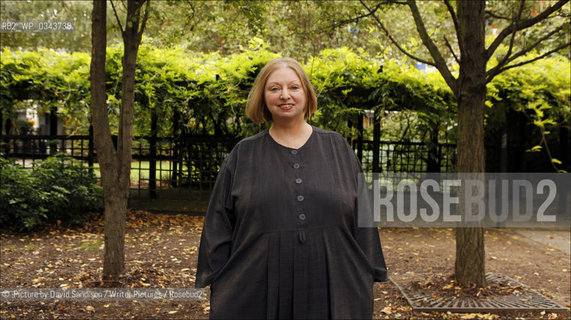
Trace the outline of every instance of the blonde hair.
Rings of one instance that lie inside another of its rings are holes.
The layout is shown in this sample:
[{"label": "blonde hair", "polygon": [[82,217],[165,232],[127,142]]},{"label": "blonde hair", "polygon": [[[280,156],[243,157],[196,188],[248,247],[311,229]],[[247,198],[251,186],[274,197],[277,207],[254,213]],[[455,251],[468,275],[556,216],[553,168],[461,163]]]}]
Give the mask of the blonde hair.
[{"label": "blonde hair", "polygon": [[295,60],[291,58],[277,58],[267,63],[258,74],[248,96],[246,107],[246,115],[253,121],[257,123],[268,122],[272,121],[272,116],[267,107],[264,99],[265,87],[267,80],[272,72],[280,68],[290,68],[296,73],[300,80],[303,89],[307,96],[307,105],[305,109],[305,113],[304,118],[307,119],[317,110],[317,98],[314,90],[309,78],[301,65]]}]

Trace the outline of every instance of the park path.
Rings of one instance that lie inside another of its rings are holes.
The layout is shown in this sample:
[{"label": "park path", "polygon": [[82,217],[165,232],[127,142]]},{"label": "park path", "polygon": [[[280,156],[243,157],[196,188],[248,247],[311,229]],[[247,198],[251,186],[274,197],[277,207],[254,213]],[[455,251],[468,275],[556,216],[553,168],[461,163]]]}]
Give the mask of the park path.
[{"label": "park path", "polygon": [[545,230],[523,229],[513,229],[514,232],[524,237],[528,241],[533,242],[559,250],[568,254],[571,254],[571,230]]}]

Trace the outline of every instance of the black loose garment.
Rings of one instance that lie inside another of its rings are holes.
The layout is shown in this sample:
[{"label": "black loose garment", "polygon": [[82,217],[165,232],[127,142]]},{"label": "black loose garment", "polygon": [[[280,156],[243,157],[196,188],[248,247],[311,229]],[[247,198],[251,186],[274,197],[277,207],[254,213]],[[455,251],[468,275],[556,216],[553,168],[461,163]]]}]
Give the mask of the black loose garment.
[{"label": "black loose garment", "polygon": [[307,142],[299,149],[288,148],[275,142],[267,130],[239,142],[225,160],[218,175],[206,215],[199,251],[196,287],[211,286],[211,318],[272,319],[350,319],[371,319],[373,311],[373,281],[387,281],[386,268],[377,228],[359,228],[357,224],[358,182],[361,168],[356,155],[342,136],[336,133],[313,127],[313,131]]}]

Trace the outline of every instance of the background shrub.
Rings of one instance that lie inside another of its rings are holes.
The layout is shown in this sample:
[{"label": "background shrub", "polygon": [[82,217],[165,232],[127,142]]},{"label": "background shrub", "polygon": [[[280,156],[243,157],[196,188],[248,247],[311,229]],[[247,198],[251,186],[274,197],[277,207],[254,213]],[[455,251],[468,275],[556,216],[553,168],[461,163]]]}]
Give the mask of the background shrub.
[{"label": "background shrub", "polygon": [[48,158],[31,171],[23,169],[5,160],[0,160],[0,210],[2,214],[0,221],[4,230],[8,229],[16,231],[31,230],[45,223],[54,223],[58,220],[81,224],[84,220],[83,212],[101,210],[103,206],[103,199],[102,188],[96,184],[95,176],[78,160],[62,155],[57,155]]},{"label": "background shrub", "polygon": [[48,222],[64,221],[81,222],[83,221],[81,214],[88,211],[98,210],[103,208],[103,197],[102,188],[96,184],[95,176],[80,161],[64,155],[58,155],[48,158],[42,162],[40,166],[34,170],[33,174],[37,179],[37,187],[44,192],[47,196],[48,201],[45,206],[47,210]]},{"label": "background shrub", "polygon": [[37,188],[37,178],[33,176],[31,171],[23,169],[7,160],[0,158],[0,228],[4,230],[14,229],[19,231],[25,229],[31,229],[37,226],[47,219],[47,210],[44,205],[47,202],[45,193]]}]

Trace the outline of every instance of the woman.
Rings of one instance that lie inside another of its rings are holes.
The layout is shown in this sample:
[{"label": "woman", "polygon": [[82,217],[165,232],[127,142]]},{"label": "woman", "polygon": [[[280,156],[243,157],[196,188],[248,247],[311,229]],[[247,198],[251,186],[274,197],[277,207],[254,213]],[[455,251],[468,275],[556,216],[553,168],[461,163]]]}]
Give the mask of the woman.
[{"label": "woman", "polygon": [[248,97],[246,113],[255,122],[272,122],[270,129],[240,141],[225,160],[218,175],[205,220],[199,252],[196,287],[211,286],[211,318],[280,319],[372,318],[373,308],[373,281],[386,281],[386,270],[377,228],[361,228],[357,225],[358,179],[361,169],[355,154],[346,141],[338,134],[311,126],[306,121],[317,108],[316,95],[306,74],[298,62],[290,58],[280,58],[271,61],[261,70]]}]

